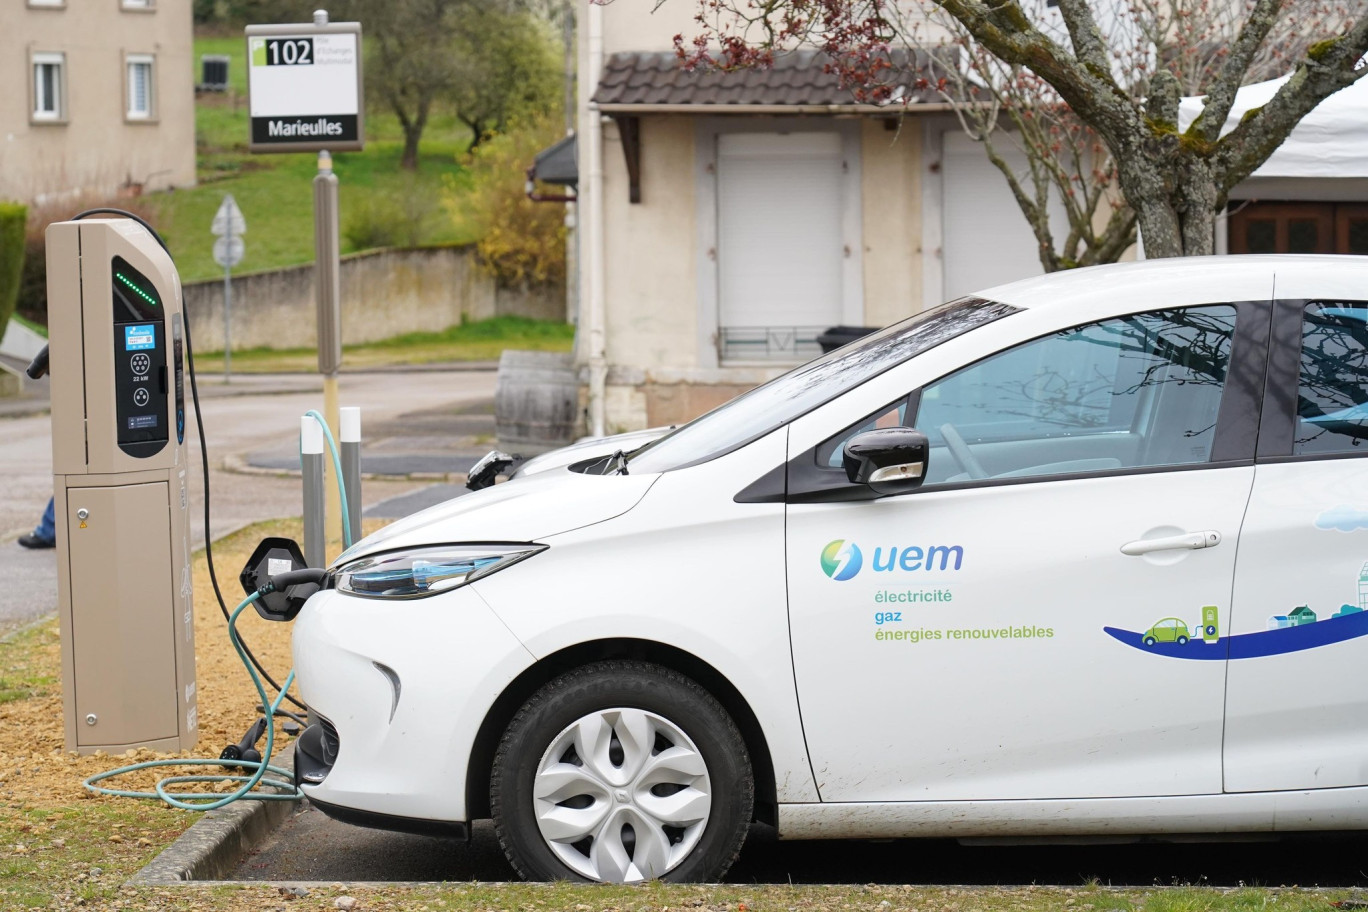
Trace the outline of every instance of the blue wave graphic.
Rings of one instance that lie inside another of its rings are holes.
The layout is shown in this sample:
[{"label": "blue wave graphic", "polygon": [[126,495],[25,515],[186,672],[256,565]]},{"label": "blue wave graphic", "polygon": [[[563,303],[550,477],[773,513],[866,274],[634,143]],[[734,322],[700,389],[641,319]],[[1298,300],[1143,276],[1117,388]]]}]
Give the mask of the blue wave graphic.
[{"label": "blue wave graphic", "polygon": [[1184,645],[1173,643],[1157,643],[1153,646],[1144,646],[1142,633],[1111,627],[1103,627],[1105,632],[1122,643],[1152,654],[1173,658],[1193,660],[1217,660],[1258,658],[1307,650],[1368,635],[1368,612],[1358,612],[1298,626],[1223,637],[1211,644],[1197,637]]}]

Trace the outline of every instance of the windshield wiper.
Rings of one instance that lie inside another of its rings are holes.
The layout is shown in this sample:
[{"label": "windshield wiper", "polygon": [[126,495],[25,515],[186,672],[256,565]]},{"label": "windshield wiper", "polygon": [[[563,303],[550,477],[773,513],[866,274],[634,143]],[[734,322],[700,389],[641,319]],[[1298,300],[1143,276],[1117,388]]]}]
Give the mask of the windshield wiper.
[{"label": "windshield wiper", "polygon": [[628,474],[627,461],[628,463],[628,454],[619,448],[609,458],[604,474],[619,474],[624,475]]}]

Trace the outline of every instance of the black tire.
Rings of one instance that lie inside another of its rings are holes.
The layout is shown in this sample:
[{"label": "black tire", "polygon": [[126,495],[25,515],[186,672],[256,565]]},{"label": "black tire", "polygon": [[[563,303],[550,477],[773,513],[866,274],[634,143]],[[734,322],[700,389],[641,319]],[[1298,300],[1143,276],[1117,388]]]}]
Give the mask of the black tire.
[{"label": "black tire", "polygon": [[1157,641],[1155,637],[1151,636],[1145,636],[1143,640],[1143,644],[1148,647],[1152,647],[1155,646]]},{"label": "black tire", "polygon": [[[682,732],[695,746],[705,765],[711,799],[705,822],[692,850],[658,879],[681,882],[717,882],[736,860],[752,819],[754,779],[744,740],[726,710],[696,682],[669,669],[639,661],[611,660],[584,666],[550,681],[527,701],[509,724],[496,753],[491,774],[491,810],[500,844],[514,870],[526,880],[593,880],[571,867],[548,846],[538,823],[533,795],[534,781],[544,756],[570,726],[598,711],[628,707],[650,713]],[[588,848],[579,848],[588,863]]]},{"label": "black tire", "polygon": [[1179,635],[1176,641],[1177,645],[1182,646],[1186,645],[1189,641],[1188,637]]}]

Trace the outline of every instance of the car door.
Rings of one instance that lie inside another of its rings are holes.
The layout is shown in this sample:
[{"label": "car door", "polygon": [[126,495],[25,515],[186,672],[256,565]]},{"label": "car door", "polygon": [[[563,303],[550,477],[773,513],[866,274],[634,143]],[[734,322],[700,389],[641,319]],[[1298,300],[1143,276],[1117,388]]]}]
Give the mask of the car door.
[{"label": "car door", "polygon": [[[787,529],[790,623],[800,710],[822,800],[848,802],[1089,797],[1219,793],[1225,664],[1222,648],[1200,634],[1229,610],[1238,529],[1253,479],[1252,461],[1268,323],[1268,302],[1159,310],[1064,327],[1046,314],[1010,318],[920,357],[899,377],[888,377],[795,422],[790,429]],[[847,481],[839,467],[842,443],[864,428],[899,422],[923,429],[932,442],[924,485],[909,495],[879,498]],[[1147,635],[1156,624],[1175,619],[1169,640]],[[972,341],[992,333],[999,347],[977,352]],[[1004,335],[1017,319],[1034,337]]]},{"label": "car door", "polygon": [[1275,325],[1275,342],[1254,486],[1240,542],[1231,630],[1224,760],[1226,790],[1236,792],[1362,786],[1368,782],[1368,525],[1368,303],[1333,301],[1279,301]]}]

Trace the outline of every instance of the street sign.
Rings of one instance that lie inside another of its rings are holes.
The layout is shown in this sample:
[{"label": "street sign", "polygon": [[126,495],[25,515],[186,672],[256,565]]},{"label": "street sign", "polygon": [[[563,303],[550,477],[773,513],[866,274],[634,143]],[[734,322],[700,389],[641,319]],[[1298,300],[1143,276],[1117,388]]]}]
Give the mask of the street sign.
[{"label": "street sign", "polygon": [[250,132],[248,149],[252,152],[355,151],[364,148],[361,71],[361,23],[327,23],[324,15],[321,24],[254,25],[246,27]]},{"label": "street sign", "polygon": [[231,194],[226,194],[212,221],[211,228],[211,233],[220,237],[227,235],[240,235],[245,233],[246,227],[244,216]]},{"label": "street sign", "polygon": [[245,246],[242,236],[246,229],[245,218],[231,194],[225,194],[211,224],[211,233],[216,236],[213,248],[213,256],[216,263],[224,268],[224,283],[223,298],[225,383],[231,380],[231,334],[232,292],[231,269],[242,261],[245,253]]},{"label": "street sign", "polygon": [[235,235],[230,237],[224,236],[216,238],[213,247],[213,256],[216,263],[226,268],[234,267],[242,261],[245,251],[244,239]]}]

